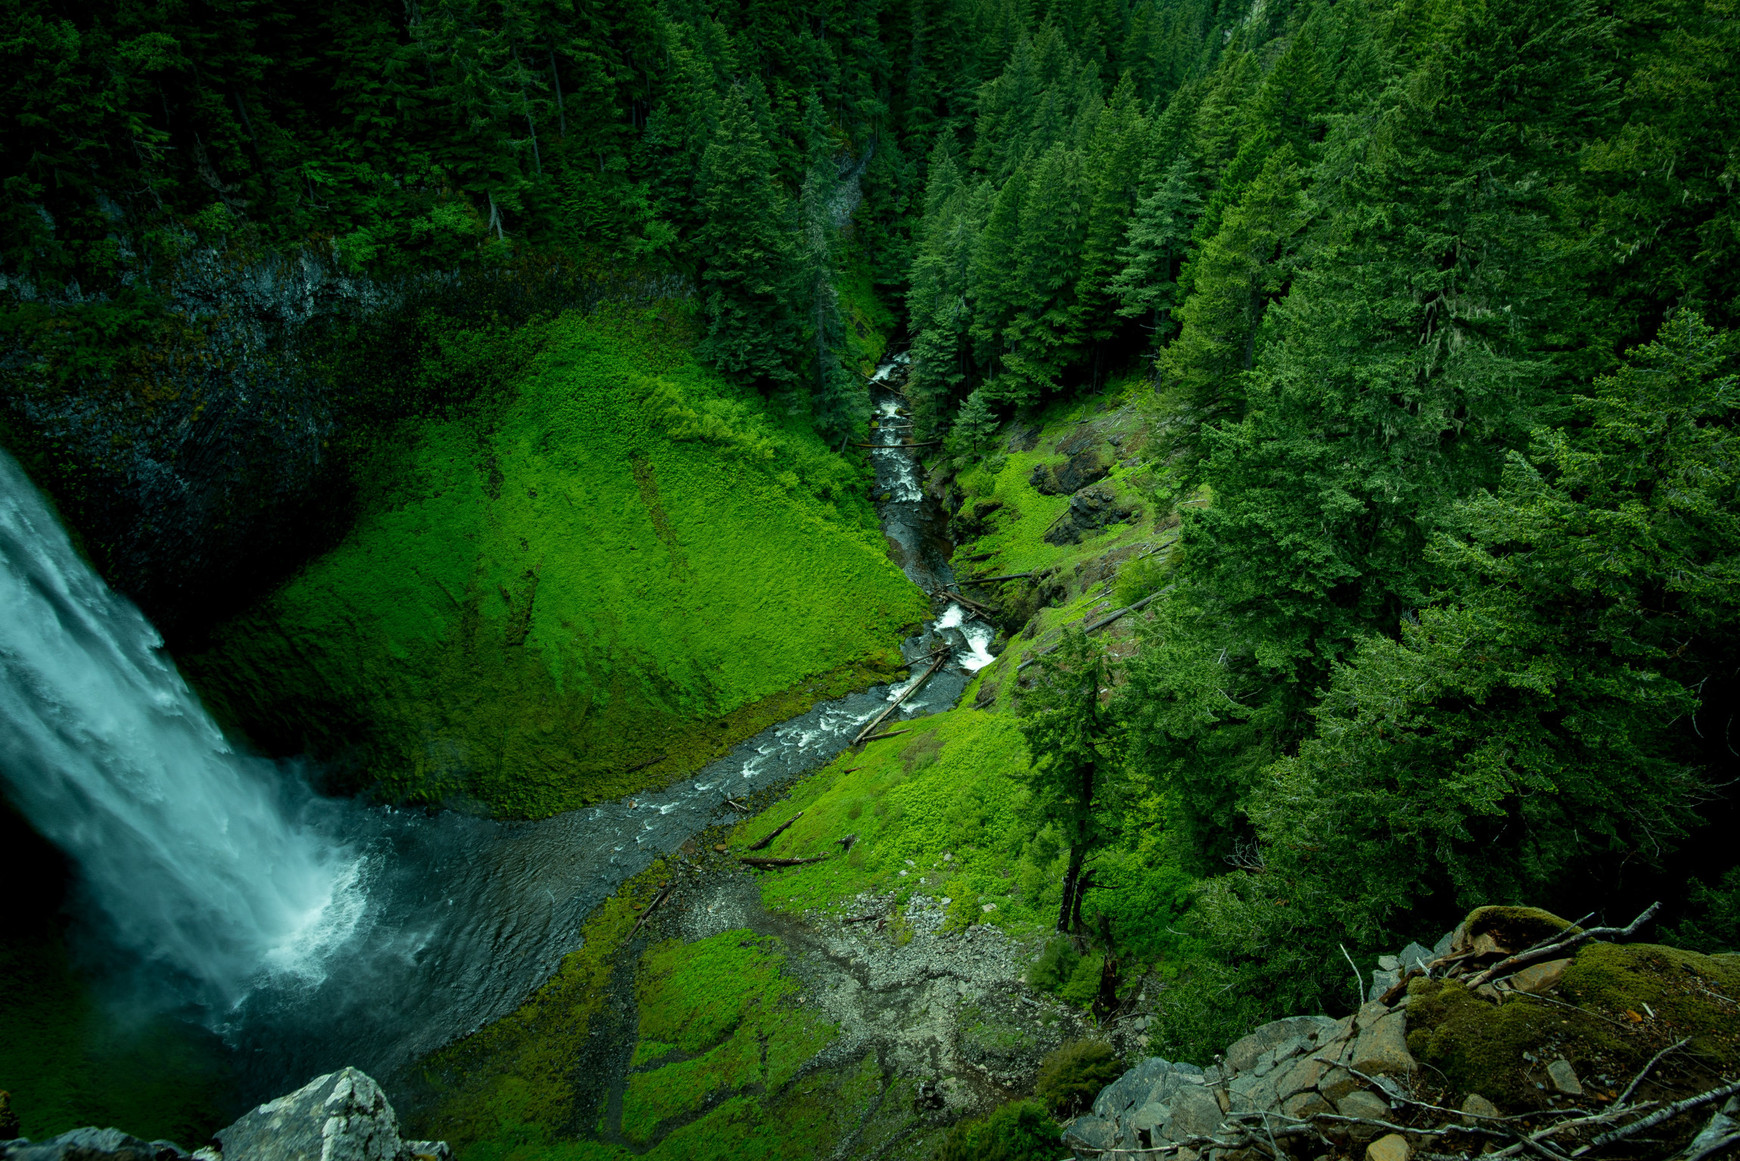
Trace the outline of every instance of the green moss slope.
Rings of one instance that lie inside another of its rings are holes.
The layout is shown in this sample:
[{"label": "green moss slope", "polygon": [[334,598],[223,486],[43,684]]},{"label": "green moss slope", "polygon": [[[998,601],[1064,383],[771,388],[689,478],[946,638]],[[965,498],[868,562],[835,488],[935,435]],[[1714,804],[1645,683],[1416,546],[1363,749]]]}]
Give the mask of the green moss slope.
[{"label": "green moss slope", "polygon": [[474,799],[498,814],[539,817],[694,770],[731,743],[817,699],[885,676],[898,667],[897,639],[927,613],[923,598],[889,561],[858,470],[832,454],[799,423],[786,423],[690,359],[680,336],[655,318],[563,317],[512,397],[489,416],[413,424],[378,455],[364,516],[345,541],[183,663],[216,711],[270,748],[345,760],[391,799],[451,803]]}]

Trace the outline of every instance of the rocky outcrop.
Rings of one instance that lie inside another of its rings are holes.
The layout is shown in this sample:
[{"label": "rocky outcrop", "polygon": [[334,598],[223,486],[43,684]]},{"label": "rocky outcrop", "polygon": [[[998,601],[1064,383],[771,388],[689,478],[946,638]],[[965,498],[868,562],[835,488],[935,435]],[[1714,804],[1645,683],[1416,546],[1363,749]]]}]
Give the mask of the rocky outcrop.
[{"label": "rocky outcrop", "polygon": [[1108,525],[1131,520],[1139,513],[1139,505],[1132,502],[1121,501],[1113,487],[1101,484],[1084,488],[1072,495],[1069,507],[1043,536],[1045,542],[1058,546],[1078,543],[1085,537]]},{"label": "rocky outcrop", "polygon": [[1110,470],[1102,461],[1096,450],[1090,447],[1077,452],[1063,463],[1054,465],[1040,464],[1033,468],[1029,482],[1040,493],[1046,495],[1070,495],[1105,478]]},{"label": "rocky outcrop", "polygon": [[36,1144],[26,1140],[0,1141],[0,1161],[452,1161],[453,1154],[445,1142],[402,1140],[395,1112],[376,1081],[358,1070],[348,1067],[317,1078],[294,1093],[260,1105],[214,1136],[217,1144],[189,1153],[169,1141],[144,1141],[116,1129],[82,1128]]},{"label": "rocky outcrop", "polygon": [[1207,1069],[1150,1057],[1101,1092],[1088,1113],[1067,1126],[1062,1139],[1078,1158],[1232,1161],[1360,1156],[1366,1161],[1405,1161],[1426,1151],[1440,1157],[1469,1156],[1504,1145],[1496,1156],[1576,1156],[1608,1142],[1626,1140],[1629,1156],[1701,1158],[1740,1143],[1740,1047],[1732,1014],[1740,1004],[1740,955],[1707,956],[1654,945],[1602,942],[1631,937],[1656,909],[1623,928],[1580,928],[1541,910],[1517,907],[1479,908],[1429,950],[1417,944],[1380,959],[1364,1004],[1346,1017],[1297,1016],[1262,1025],[1234,1043]]},{"label": "rocky outcrop", "polygon": [[1205,1068],[1150,1057],[1101,1092],[1089,1114],[1072,1123],[1062,1137],[1078,1158],[1119,1157],[1128,1151],[1178,1145],[1177,1157],[1190,1161],[1197,1155],[1196,1145],[1242,1136],[1244,1117],[1277,1112],[1296,1119],[1322,1113],[1380,1119],[1389,1112],[1389,1093],[1372,1077],[1410,1074],[1418,1068],[1406,1047],[1404,1010],[1370,1002],[1357,1014],[1337,1020],[1322,1016],[1298,1016],[1267,1023],[1230,1045],[1218,1064]]}]

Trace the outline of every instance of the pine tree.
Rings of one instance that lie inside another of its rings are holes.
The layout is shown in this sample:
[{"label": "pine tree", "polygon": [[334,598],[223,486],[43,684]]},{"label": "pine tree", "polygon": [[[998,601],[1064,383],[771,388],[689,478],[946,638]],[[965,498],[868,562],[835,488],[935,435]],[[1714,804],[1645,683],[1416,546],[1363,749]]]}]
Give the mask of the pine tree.
[{"label": "pine tree", "polygon": [[725,96],[717,129],[703,154],[700,206],[704,221],[697,241],[706,264],[702,277],[709,328],[702,350],[720,369],[777,387],[793,383],[795,321],[791,304],[800,296],[792,244],[791,206],[773,180],[774,160],[754,120],[742,86],[737,84]]},{"label": "pine tree", "polygon": [[1124,265],[1108,288],[1119,304],[1118,313],[1126,317],[1148,319],[1146,324],[1157,347],[1170,337],[1174,327],[1172,313],[1182,299],[1177,282],[1180,267],[1188,255],[1195,219],[1201,205],[1197,179],[1189,159],[1181,156],[1175,160],[1157,187],[1141,197],[1118,257]]}]

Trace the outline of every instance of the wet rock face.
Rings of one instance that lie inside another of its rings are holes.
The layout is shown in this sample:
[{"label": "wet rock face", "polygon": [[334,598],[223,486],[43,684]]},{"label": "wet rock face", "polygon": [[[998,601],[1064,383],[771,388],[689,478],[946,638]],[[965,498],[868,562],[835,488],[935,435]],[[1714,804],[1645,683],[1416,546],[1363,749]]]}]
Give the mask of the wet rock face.
[{"label": "wet rock face", "polygon": [[1030,484],[1043,495],[1068,495],[1105,478],[1110,468],[1102,461],[1096,450],[1090,447],[1077,452],[1061,465],[1036,465],[1030,477]]},{"label": "wet rock face", "polygon": [[172,1143],[161,1141],[148,1142],[115,1129],[80,1128],[41,1142],[18,1140],[0,1142],[0,1157],[8,1161],[187,1161],[188,1154]]},{"label": "wet rock face", "polygon": [[1121,502],[1112,488],[1100,485],[1084,488],[1072,495],[1069,508],[1042,538],[1048,543],[1059,546],[1078,543],[1087,535],[1111,524],[1131,520],[1139,513],[1139,506],[1130,502]]}]

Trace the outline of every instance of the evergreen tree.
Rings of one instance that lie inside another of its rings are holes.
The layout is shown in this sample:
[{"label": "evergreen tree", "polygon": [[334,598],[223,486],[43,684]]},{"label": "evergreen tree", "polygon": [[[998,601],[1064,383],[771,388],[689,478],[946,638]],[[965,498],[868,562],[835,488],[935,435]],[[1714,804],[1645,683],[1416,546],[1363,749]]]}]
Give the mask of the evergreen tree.
[{"label": "evergreen tree", "polygon": [[1115,827],[1116,778],[1120,760],[1120,730],[1102,696],[1113,678],[1102,645],[1077,631],[1067,631],[1057,649],[1043,659],[1040,678],[1019,697],[1021,728],[1033,760],[1028,780],[1033,815],[1044,825],[1056,826],[1069,851],[1057,928],[1061,933],[1079,929],[1081,904],[1087,885],[1083,872],[1089,858]]},{"label": "evergreen tree", "polygon": [[1177,157],[1156,188],[1141,197],[1118,256],[1124,265],[1108,288],[1119,302],[1118,313],[1126,317],[1144,318],[1157,346],[1170,337],[1174,326],[1171,315],[1182,298],[1177,281],[1179,269],[1189,253],[1188,247],[1200,201],[1197,178],[1187,157]]},{"label": "evergreen tree", "polygon": [[773,180],[774,159],[755,123],[743,86],[737,85],[726,94],[718,126],[703,155],[700,205],[704,221],[697,240],[706,265],[702,276],[709,329],[702,350],[720,369],[782,388],[793,383],[795,320],[790,305],[797,299],[791,206]]}]

